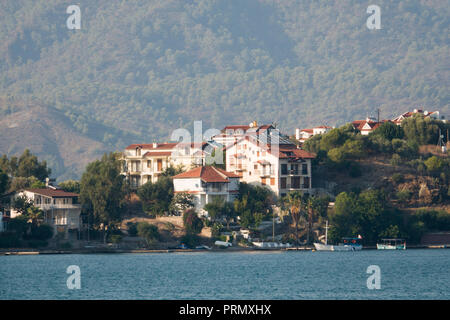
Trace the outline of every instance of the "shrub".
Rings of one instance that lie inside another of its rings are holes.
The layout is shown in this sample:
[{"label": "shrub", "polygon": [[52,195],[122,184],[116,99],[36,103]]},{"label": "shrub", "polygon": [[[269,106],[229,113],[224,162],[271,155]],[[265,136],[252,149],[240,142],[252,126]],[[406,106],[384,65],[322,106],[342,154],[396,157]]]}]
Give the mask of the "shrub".
[{"label": "shrub", "polygon": [[138,234],[141,237],[146,241],[147,246],[151,245],[158,241],[160,236],[158,230],[158,228],[154,225],[150,224],[146,222],[139,222],[137,226]]},{"label": "shrub", "polygon": [[402,182],[404,178],[402,174],[398,173],[394,173],[392,176],[392,181],[397,184]]},{"label": "shrub", "polygon": [[198,216],[194,209],[189,209],[184,212],[183,217],[183,223],[186,230],[186,233],[191,234],[199,234],[201,231],[203,227],[203,222]]},{"label": "shrub", "polygon": [[132,237],[136,237],[138,233],[137,227],[137,223],[129,222],[125,225],[127,225],[128,231],[128,235]]},{"label": "shrub", "polygon": [[400,165],[402,163],[402,159],[401,159],[400,155],[397,154],[393,154],[392,159],[391,157],[390,163],[391,165],[396,166]]},{"label": "shrub", "polygon": [[186,234],[180,239],[181,243],[183,243],[189,248],[193,248],[199,244],[200,242],[200,237],[194,234]]},{"label": "shrub", "polygon": [[48,242],[43,240],[31,240],[27,242],[27,246],[31,248],[33,248],[46,247],[48,244]]},{"label": "shrub", "polygon": [[70,249],[72,248],[72,244],[69,242],[65,242],[61,244],[60,247],[60,248],[65,249]]},{"label": "shrub", "polygon": [[398,191],[396,195],[398,200],[402,203],[406,203],[407,201],[411,199],[412,194],[409,190],[405,189],[405,190]]},{"label": "shrub", "polygon": [[44,241],[49,239],[52,238],[53,234],[53,228],[49,225],[43,224],[39,226],[33,226],[31,230],[31,239],[39,240],[43,240]]},{"label": "shrub", "polygon": [[111,243],[116,244],[120,243],[122,240],[122,236],[120,235],[111,235],[109,240],[110,240]]},{"label": "shrub", "polygon": [[14,232],[20,238],[24,235],[27,230],[28,226],[27,220],[29,219],[22,215],[20,215],[16,217],[11,219],[8,223],[8,231]]},{"label": "shrub", "polygon": [[14,248],[21,247],[21,243],[20,239],[16,233],[14,232],[3,232],[1,233],[0,234],[0,248]]}]

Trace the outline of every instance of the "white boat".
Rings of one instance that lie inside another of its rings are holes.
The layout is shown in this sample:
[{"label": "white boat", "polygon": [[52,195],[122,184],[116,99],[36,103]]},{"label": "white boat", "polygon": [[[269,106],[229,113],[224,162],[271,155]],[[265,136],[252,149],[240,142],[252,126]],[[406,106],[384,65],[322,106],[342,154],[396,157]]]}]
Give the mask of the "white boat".
[{"label": "white boat", "polygon": [[319,251],[357,251],[362,250],[362,246],[361,241],[362,237],[360,235],[356,238],[342,238],[342,243],[341,243],[337,245],[329,245],[327,242],[328,226],[328,222],[327,220],[326,225],[325,244],[321,243],[314,243],[315,249]]},{"label": "white boat", "polygon": [[406,241],[403,239],[381,239],[381,243],[377,243],[377,249],[380,250],[406,250]]}]

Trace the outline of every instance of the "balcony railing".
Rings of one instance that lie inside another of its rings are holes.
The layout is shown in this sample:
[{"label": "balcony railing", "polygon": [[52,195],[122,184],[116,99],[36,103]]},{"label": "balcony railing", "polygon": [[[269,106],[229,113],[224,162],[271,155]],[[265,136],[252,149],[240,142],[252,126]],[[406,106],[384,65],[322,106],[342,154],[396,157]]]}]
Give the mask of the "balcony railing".
[{"label": "balcony railing", "polygon": [[35,204],[35,206],[43,210],[62,209],[81,209],[81,205],[79,204]]},{"label": "balcony railing", "polygon": [[255,174],[261,176],[270,176],[275,174],[275,171],[272,169],[268,169],[264,170],[255,170]]}]

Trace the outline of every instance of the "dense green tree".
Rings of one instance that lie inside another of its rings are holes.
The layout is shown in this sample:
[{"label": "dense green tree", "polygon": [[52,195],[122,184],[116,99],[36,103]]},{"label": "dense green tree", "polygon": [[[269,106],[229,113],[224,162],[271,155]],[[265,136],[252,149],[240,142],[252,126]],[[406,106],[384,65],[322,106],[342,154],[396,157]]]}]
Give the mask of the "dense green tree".
[{"label": "dense green tree", "polygon": [[148,214],[155,215],[161,215],[168,214],[170,210],[173,197],[173,181],[171,177],[161,176],[154,184],[150,181],[141,186],[137,191],[137,195],[138,195],[142,203],[143,211]]},{"label": "dense green tree", "polygon": [[103,155],[102,159],[93,162],[88,165],[81,179],[80,186],[80,200],[83,207],[93,218],[94,226],[102,228],[105,242],[107,236],[106,231],[115,223],[121,220],[122,209],[126,191],[126,186],[123,175],[120,174],[121,165],[117,154],[110,153]]},{"label": "dense green tree", "polygon": [[182,213],[186,211],[187,209],[194,208],[195,206],[195,202],[194,197],[193,195],[188,193],[183,192],[181,193],[175,193],[173,197],[171,203],[169,207],[170,211],[177,214],[181,212]]},{"label": "dense green tree", "polygon": [[390,121],[386,121],[388,122],[385,122],[377,128],[372,132],[372,135],[379,135],[383,137],[385,139],[390,141],[394,139],[402,139],[404,135],[403,128]]},{"label": "dense green tree", "polygon": [[0,169],[0,195],[1,195],[7,190],[8,186],[9,178],[7,174],[5,173]]},{"label": "dense green tree", "polygon": [[50,175],[51,169],[47,167],[46,161],[39,162],[38,158],[34,155],[27,149],[23,153],[18,160],[17,169],[13,171],[13,175],[19,177],[28,177],[35,176],[38,180],[42,181]]},{"label": "dense green tree", "polygon": [[335,212],[331,216],[330,240],[335,242],[339,241],[342,237],[355,237],[362,234],[364,243],[373,245],[385,234],[395,226],[401,230],[402,225],[401,218],[397,210],[390,208],[386,199],[386,195],[382,191],[376,190],[367,190],[358,194],[342,192],[336,197],[335,206]]},{"label": "dense green tree", "polygon": [[233,203],[224,201],[218,197],[212,201],[204,206],[204,210],[208,212],[208,216],[210,217],[213,222],[215,222],[220,219],[224,219],[226,221],[227,229],[229,229],[230,222],[237,217],[237,213],[235,207]]},{"label": "dense green tree", "polygon": [[271,216],[273,211],[272,206],[274,203],[274,194],[267,188],[260,186],[255,186],[241,182],[239,186],[239,194],[234,203],[234,209],[236,213],[240,218],[241,225],[245,227],[257,227],[262,220]]},{"label": "dense green tree", "polygon": [[67,180],[58,184],[58,187],[67,192],[80,193],[80,182],[76,180]]},{"label": "dense green tree", "polygon": [[407,118],[402,121],[402,126],[406,140],[416,143],[420,145],[431,144],[436,144],[438,140],[439,134],[439,126],[436,120],[433,120],[429,118],[425,118],[420,115],[415,115],[412,117]]}]

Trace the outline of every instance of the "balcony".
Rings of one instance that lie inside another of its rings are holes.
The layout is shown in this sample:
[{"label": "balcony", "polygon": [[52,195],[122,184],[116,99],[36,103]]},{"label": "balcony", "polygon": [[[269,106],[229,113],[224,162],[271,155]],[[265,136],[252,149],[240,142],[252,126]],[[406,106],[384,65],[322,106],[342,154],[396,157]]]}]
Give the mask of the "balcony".
[{"label": "balcony", "polygon": [[36,208],[37,207],[43,210],[47,210],[68,209],[81,209],[81,204],[36,204]]},{"label": "balcony", "polygon": [[273,169],[267,169],[265,170],[255,170],[255,175],[259,175],[260,177],[264,177],[273,176],[275,173]]}]

